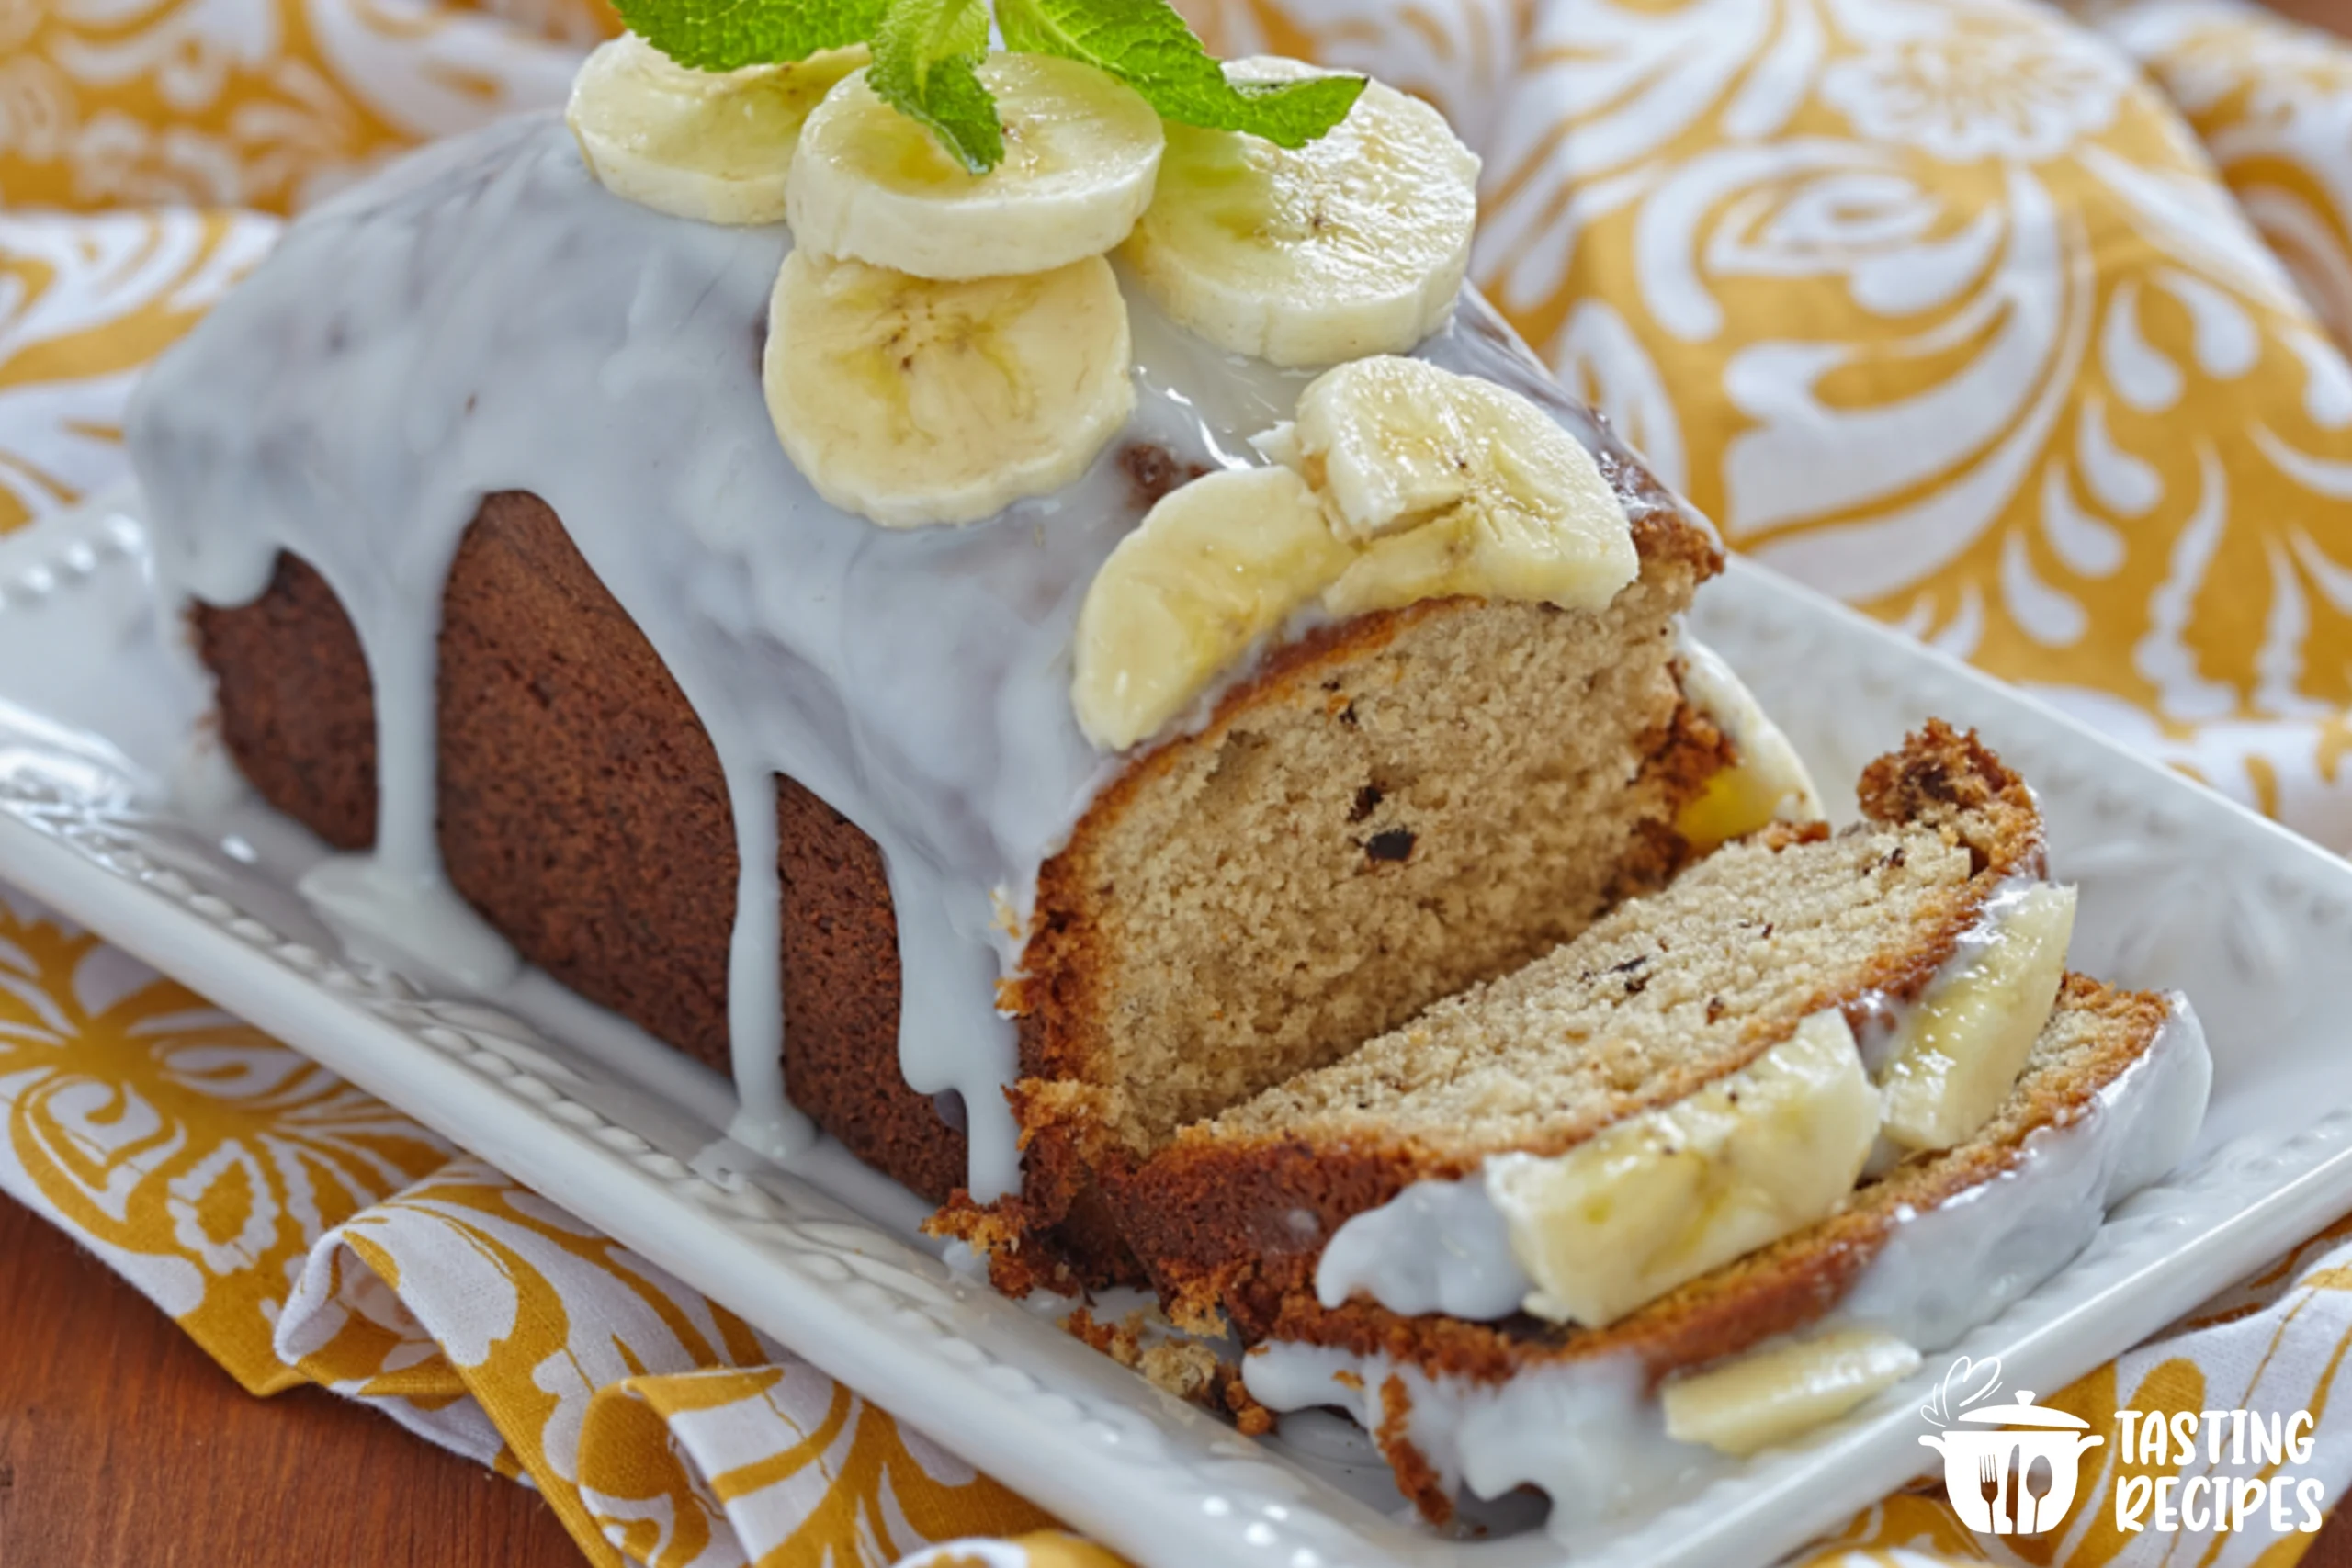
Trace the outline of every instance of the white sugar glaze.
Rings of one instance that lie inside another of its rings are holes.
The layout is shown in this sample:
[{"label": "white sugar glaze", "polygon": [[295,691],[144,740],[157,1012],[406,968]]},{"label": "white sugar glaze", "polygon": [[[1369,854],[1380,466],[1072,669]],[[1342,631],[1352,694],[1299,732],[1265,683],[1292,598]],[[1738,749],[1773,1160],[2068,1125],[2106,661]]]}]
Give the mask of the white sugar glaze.
[{"label": "white sugar glaze", "polygon": [[[1948,1348],[2063,1269],[2093,1237],[2109,1208],[2164,1176],[2186,1153],[2202,1119],[2212,1069],[2201,1027],[2185,998],[2177,998],[2151,1047],[2068,1121],[2035,1131],[2010,1168],[1929,1211],[1902,1211],[1891,1237],[1837,1305],[1806,1334],[1848,1327],[1879,1329],[1929,1353]],[[1660,1403],[1645,1393],[1639,1362],[1624,1354],[1537,1365],[1498,1384],[1480,1384],[1325,1347],[1268,1341],[1244,1358],[1245,1383],[1257,1399],[1280,1412],[1334,1405],[1377,1430],[1385,1382],[1397,1377],[1412,1404],[1407,1436],[1451,1489],[1491,1499],[1525,1484],[1552,1497],[1547,1529],[1566,1541],[1667,1498],[1685,1498],[1736,1461],[1667,1436]]]},{"label": "white sugar glaze", "polygon": [[1482,1176],[1415,1181],[1385,1203],[1352,1215],[1334,1232],[1317,1261],[1315,1282],[1321,1304],[1334,1308],[1358,1293],[1408,1316],[1435,1312],[1475,1321],[1493,1321],[1514,1315],[1534,1286],[1512,1248],[1502,1213],[1489,1197]]},{"label": "white sugar glaze", "polygon": [[[784,457],[767,417],[757,369],[770,290],[790,240],[783,227],[726,230],[653,214],[595,186],[556,118],[535,115],[428,148],[305,216],[254,276],[154,368],[130,413],[130,451],[153,511],[161,592],[229,606],[261,594],[282,549],[314,566],[351,614],[375,683],[380,792],[376,850],[329,863],[305,886],[348,927],[478,990],[512,974],[515,957],[447,886],[435,844],[435,661],[441,588],[461,534],[488,492],[523,489],[541,497],[678,682],[719,753],[741,853],[728,1005],[742,1140],[784,1154],[809,1135],[783,1092],[773,774],[792,775],[879,843],[897,911],[903,972],[899,1065],[912,1088],[961,1094],[970,1135],[972,1192],[984,1201],[1018,1185],[1013,1122],[1001,1092],[1015,1075],[1014,1033],[994,1005],[996,981],[1015,969],[1038,871],[1120,765],[1082,739],[1069,703],[1070,629],[1095,568],[1141,513],[1118,456],[1128,442],[1158,443],[1184,463],[1254,465],[1246,438],[1288,416],[1306,377],[1222,354],[1175,328],[1129,290],[1138,405],[1125,433],[1076,484],[969,527],[888,531],[823,504]],[[1468,295],[1456,321],[1418,351],[1431,361],[1504,382],[1539,400],[1594,452],[1632,512],[1647,507],[1623,447],[1565,397],[1484,305]]]},{"label": "white sugar glaze", "polygon": [[[1476,1321],[1497,1321],[1514,1314],[1535,1286],[1511,1248],[1502,1211],[1489,1195],[1487,1166],[1475,1175],[1413,1183],[1385,1203],[1351,1216],[1333,1233],[1317,1264],[1316,1287],[1321,1304],[1334,1308],[1357,1293],[1406,1315],[1437,1312]],[[1977,918],[1913,1001],[1899,1001],[1878,990],[1867,991],[1857,1004],[1869,1019],[1857,1042],[1866,1068],[1875,1080],[1893,1053],[1904,1022],[1940,989],[1981,960],[2010,912],[2042,880],[2022,875],[2002,879],[1988,892]],[[1743,735],[1725,729],[1744,754],[1770,758],[1772,741],[1787,744],[1758,709]],[[1875,1177],[1897,1163],[1905,1151],[1882,1135],[1864,1174]],[[1744,691],[1712,652],[1686,640],[1686,660],[1693,649],[1704,654],[1744,696]],[[1812,789],[1800,766],[1794,777]]]}]

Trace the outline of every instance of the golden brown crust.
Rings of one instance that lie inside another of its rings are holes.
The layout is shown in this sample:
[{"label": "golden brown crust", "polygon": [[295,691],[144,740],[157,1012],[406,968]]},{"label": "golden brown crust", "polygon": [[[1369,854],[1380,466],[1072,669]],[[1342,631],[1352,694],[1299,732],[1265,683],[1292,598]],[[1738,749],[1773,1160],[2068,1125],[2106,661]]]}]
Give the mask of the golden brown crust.
[{"label": "golden brown crust", "polygon": [[1040,1288],[1065,1294],[1141,1282],[1145,1277],[1080,1156],[1083,1134],[1064,1127],[1062,1117],[1037,1086],[1025,1082],[1007,1092],[1022,1128],[1023,1187],[1020,1192],[989,1204],[976,1204],[960,1186],[924,1226],[928,1233],[961,1239],[987,1258],[992,1286],[1017,1300]]},{"label": "golden brown crust", "polygon": [[1945,826],[1969,816],[1993,830],[1967,839],[1979,874],[1990,866],[2005,874],[2046,875],[2046,858],[2038,807],[2028,785],[1972,731],[1959,731],[1943,720],[1931,718],[1899,749],[1869,763],[1858,783],[1858,799],[1865,816],[1880,823],[1916,822]]},{"label": "golden brown crust", "polygon": [[[1347,1219],[1389,1201],[1414,1181],[1453,1179],[1471,1172],[1491,1151],[1479,1145],[1434,1143],[1421,1136],[1355,1137],[1336,1145],[1296,1135],[1258,1138],[1196,1123],[1138,1169],[1109,1168],[1106,1177],[1128,1241],[1144,1262],[1173,1322],[1214,1333],[1224,1317],[1247,1338],[1283,1334],[1298,1303],[1313,1301],[1313,1276],[1324,1246]],[[1976,920],[1984,900],[2007,876],[2041,874],[2043,850],[2038,813],[2022,782],[1972,734],[1932,720],[1897,751],[1872,763],[1861,782],[1865,814],[1881,822],[1946,826],[1965,813],[1977,874],[1937,925],[1918,931],[1900,950],[1879,953],[1840,991],[1826,992],[1796,1014],[1841,1004],[1857,1031],[1866,1028],[1881,998],[1916,998]],[[1741,1308],[1765,1321],[1804,1322],[1818,1312],[1821,1291],[1841,1291],[1848,1280],[1835,1247]],[[1767,829],[1758,840],[1777,851],[1820,840],[1826,830],[1816,826]],[[1757,1055],[1775,1042],[1759,1032],[1752,1044]],[[1529,1146],[1528,1153],[1558,1153],[1558,1147]]]},{"label": "golden brown crust", "polygon": [[[534,497],[512,492],[490,496],[463,537],[446,586],[439,658],[439,840],[451,883],[527,957],[567,985],[714,1067],[728,1067],[724,980],[733,901],[735,841],[717,754],[652,649],[584,563],[551,511]],[[778,778],[777,808],[784,908],[781,950],[792,1099],[862,1158],[936,1200],[963,1181],[964,1141],[895,1071],[899,979],[895,924],[878,851],[870,839],[791,780]],[[373,841],[376,794],[373,693],[356,637],[330,588],[306,564],[281,556],[269,589],[248,605],[194,609],[198,651],[216,676],[221,735],[231,755],[262,796],[342,850]]]},{"label": "golden brown crust", "polygon": [[359,851],[372,843],[375,828],[376,743],[370,680],[357,634],[322,577],[294,557],[280,555],[268,588],[254,602],[232,609],[193,605],[189,617],[199,657],[219,681],[218,729],[231,757],[266,800],[341,852]]},{"label": "golden brown crust", "polygon": [[1380,1390],[1381,1417],[1373,1434],[1375,1443],[1390,1465],[1398,1488],[1431,1524],[1442,1526],[1451,1521],[1453,1510],[1453,1497],[1438,1471],[1408,1438],[1412,1407],[1409,1393],[1401,1377],[1392,1375],[1384,1381]]},{"label": "golden brown crust", "polygon": [[1276,1424],[1274,1413],[1250,1393],[1241,1369],[1231,1362],[1221,1361],[1218,1381],[1225,1407],[1234,1418],[1237,1429],[1245,1436],[1259,1437],[1272,1431]]}]

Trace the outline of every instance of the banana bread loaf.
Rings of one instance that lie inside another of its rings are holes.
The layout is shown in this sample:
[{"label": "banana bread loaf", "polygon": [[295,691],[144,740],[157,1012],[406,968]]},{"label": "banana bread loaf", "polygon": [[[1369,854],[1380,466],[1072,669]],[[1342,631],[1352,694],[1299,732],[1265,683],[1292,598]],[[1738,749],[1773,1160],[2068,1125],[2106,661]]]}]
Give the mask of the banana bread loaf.
[{"label": "banana bread loaf", "polygon": [[[1514,968],[1719,839],[1811,800],[1767,724],[1723,712],[1724,683],[1680,643],[1677,619],[1722,559],[1714,538],[1468,294],[1404,355],[1369,355],[1318,376],[1221,352],[1157,298],[1114,288],[1098,257],[1019,286],[876,277],[795,251],[783,229],[688,222],[600,189],[562,124],[526,116],[426,150],[314,211],[147,379],[129,422],[166,594],[192,604],[231,758],[265,795],[343,852],[305,884],[323,909],[462,985],[492,992],[526,961],[737,1079],[739,1140],[786,1153],[815,1125],[928,1197],[1014,1289],[1136,1278],[1099,1191],[1179,1125],[1330,1060],[1453,991]],[[1088,419],[1131,411],[1071,480],[956,526],[921,526],[876,498],[901,479],[941,506],[927,451],[989,495],[1042,481],[991,470],[985,437],[999,416],[1069,458],[1023,399],[1061,349],[1035,311],[1064,290],[1086,306]],[[843,381],[823,488],[779,447],[775,421],[807,417],[820,356],[885,379]],[[1014,369],[1004,407],[890,380],[993,376]],[[954,418],[907,435],[888,412],[896,399]],[[1406,104],[1382,102],[1419,136],[1443,133]],[[997,359],[967,353],[979,330],[1004,335]],[[1416,263],[1419,290],[1453,263]]]}]

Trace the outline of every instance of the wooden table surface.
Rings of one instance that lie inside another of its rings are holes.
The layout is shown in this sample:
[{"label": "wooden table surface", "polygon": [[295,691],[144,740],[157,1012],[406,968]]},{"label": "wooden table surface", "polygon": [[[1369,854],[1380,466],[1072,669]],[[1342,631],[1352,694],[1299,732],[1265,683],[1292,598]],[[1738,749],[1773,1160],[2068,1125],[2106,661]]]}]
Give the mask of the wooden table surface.
[{"label": "wooden table surface", "polygon": [[2340,33],[2352,33],[2352,0],[2267,0],[2268,8],[2285,13],[2301,20]]},{"label": "wooden table surface", "polygon": [[385,1416],[321,1390],[305,1388],[262,1400],[249,1396],[142,1296],[27,1209],[0,1197],[0,1568],[579,1568],[582,1556],[538,1494],[412,1436]]}]

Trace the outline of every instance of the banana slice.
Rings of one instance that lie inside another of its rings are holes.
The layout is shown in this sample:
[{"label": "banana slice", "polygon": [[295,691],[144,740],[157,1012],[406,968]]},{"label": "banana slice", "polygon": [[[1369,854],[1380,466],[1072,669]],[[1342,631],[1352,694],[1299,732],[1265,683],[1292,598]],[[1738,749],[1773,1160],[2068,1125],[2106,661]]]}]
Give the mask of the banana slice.
[{"label": "banana slice", "polygon": [[1365,545],[1361,557],[1326,596],[1327,608],[1343,616],[1455,593],[1546,602],[1566,608],[1600,609],[1638,573],[1639,563],[1626,514],[1589,453],[1529,400],[1493,383],[1403,357],[1379,356],[1340,366],[1303,390],[1294,422],[1258,437],[1260,450],[1296,469],[1320,497],[1334,531]]},{"label": "banana slice", "polygon": [[1675,830],[1702,853],[1779,820],[1819,821],[1826,815],[1819,795],[1796,750],[1737,676],[1713,650],[1686,636],[1679,650],[1679,680],[1686,699],[1730,740],[1736,753],[1733,765],[1715,773],[1677,816]]},{"label": "banana slice", "polygon": [[602,185],[622,197],[663,213],[715,224],[752,225],[779,221],[785,217],[787,176],[806,119],[832,88],[868,58],[864,46],[828,51],[791,64],[754,66],[729,73],[706,73],[678,65],[641,38],[626,33],[597,47],[575,75],[565,115],[590,171]]},{"label": "banana slice", "polygon": [[1077,627],[1073,702],[1082,729],[1096,745],[1114,750],[1131,746],[1178,716],[1220,671],[1343,570],[1353,552],[1329,530],[1317,501],[1298,477],[1286,468],[1272,468],[1207,474],[1168,493],[1113,551],[1086,593]]},{"label": "banana slice", "polygon": [[1876,1330],[1847,1329],[1749,1354],[1724,1365],[1670,1381],[1661,1392],[1667,1433],[1675,1440],[1705,1445],[1737,1458],[1787,1441],[1839,1416],[1913,1373],[1922,1362],[1918,1350],[1905,1341]]},{"label": "banana slice", "polygon": [[859,73],[808,116],[788,184],[789,220],[797,243],[830,256],[854,258],[926,278],[952,280],[1045,271],[1110,251],[1125,238],[1149,202],[1164,144],[1159,118],[1139,95],[1097,69],[1071,60],[1031,54],[995,54],[981,62],[977,73],[994,96],[1004,133],[1005,157],[994,170],[977,175],[966,171],[920,124],[886,104]]},{"label": "banana slice", "polygon": [[1178,714],[1227,661],[1311,599],[1340,617],[1451,595],[1530,600],[1584,609],[1603,607],[1639,570],[1626,514],[1587,451],[1522,397],[1489,383],[1405,359],[1379,358],[1343,366],[1315,380],[1302,395],[1296,420],[1254,439],[1283,468],[1209,476],[1172,492],[1107,562],[1084,607],[1102,629],[1090,654],[1083,616],[1076,699],[1085,730],[1097,744],[1122,750]]},{"label": "banana slice", "polygon": [[1944,1149],[1966,1141],[1989,1119],[2007,1094],[2055,1004],[2075,916],[2077,891],[2073,887],[2041,884],[2017,896],[2007,908],[1998,908],[1983,949],[1929,987],[1894,1041],[1880,1079],[1886,1101],[1886,1134],[1894,1142],[1913,1150]]},{"label": "banana slice", "polygon": [[[1698,853],[1704,853],[1780,820],[1789,793],[1744,757],[1710,776],[1698,793],[1679,810],[1674,824],[1675,831]],[[1817,820],[1817,816],[1800,819]]]},{"label": "banana slice", "polygon": [[[1410,348],[1446,321],[1463,281],[1476,215],[1479,162],[1428,105],[1373,81],[1342,123],[1301,149],[1286,150],[1246,134],[1170,125],[1156,195],[1120,254],[1147,294],[1178,321],[1221,348],[1285,366],[1317,366]],[[1240,82],[1286,81],[1317,73],[1295,61],[1264,57],[1227,62],[1227,76]]]},{"label": "banana slice", "polygon": [[1601,1327],[1670,1289],[1825,1216],[1851,1190],[1878,1134],[1882,1109],[1843,1016],[1830,1009],[1804,1019],[1792,1036],[1747,1066],[1675,1103],[1626,1118],[1560,1156],[1493,1156],[1484,1165],[1489,1199],[1505,1220],[1512,1251],[1536,1287],[1523,1303],[1528,1312],[1554,1321]]},{"label": "banana slice", "polygon": [[787,254],[772,296],[763,379],[771,417],[787,456],[827,502],[888,526],[966,523],[990,516],[1017,499],[1050,492],[1078,478],[1127,418],[1134,402],[1125,309],[1110,268],[1099,256],[1032,276],[940,283],[797,249]]}]

